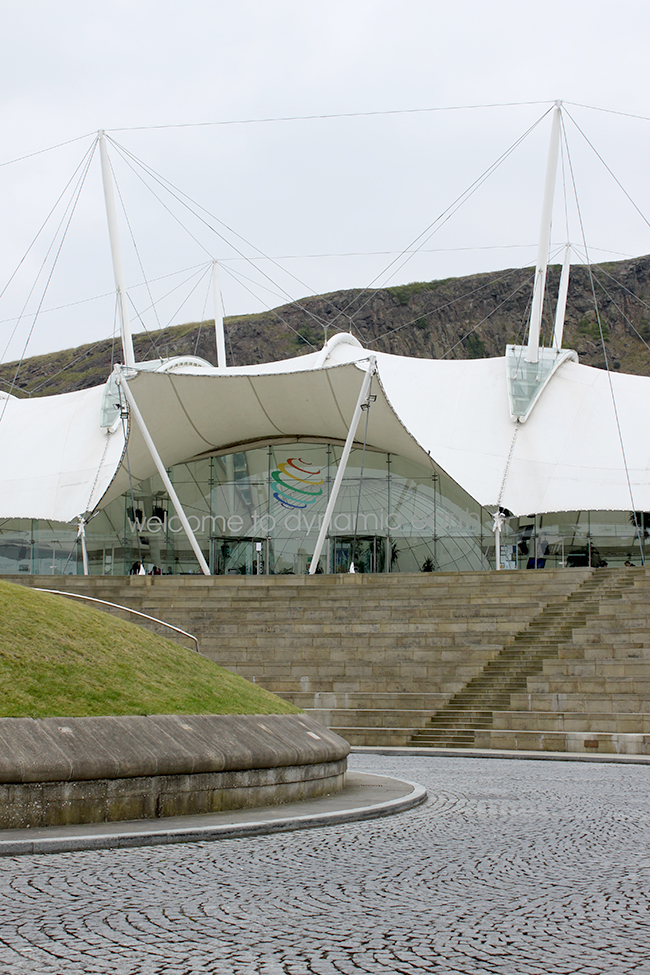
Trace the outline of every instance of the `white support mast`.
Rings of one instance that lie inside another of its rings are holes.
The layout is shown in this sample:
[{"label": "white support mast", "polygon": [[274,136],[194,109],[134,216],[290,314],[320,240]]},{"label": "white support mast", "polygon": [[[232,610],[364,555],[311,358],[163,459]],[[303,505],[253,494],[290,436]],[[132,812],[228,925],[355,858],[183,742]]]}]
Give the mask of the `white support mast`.
[{"label": "white support mast", "polygon": [[553,339],[553,347],[557,352],[562,348],[563,334],[569,285],[571,245],[567,243],[565,250],[563,265],[560,279],[556,312]]},{"label": "white support mast", "polygon": [[557,168],[561,115],[561,103],[557,102],[554,110],[547,164],[535,277],[529,330],[528,347],[525,362],[536,363],[539,357],[539,339],[544,297],[551,229],[553,203]]},{"label": "white support mast", "polygon": [[119,376],[119,382],[129,406],[131,412],[138,426],[175,510],[198,561],[204,575],[211,575],[210,571],[194,533],[187,518],[144,420],[126,380],[125,373],[121,372]]},{"label": "white support mast", "polygon": [[376,368],[376,357],[372,355],[369,358],[369,363],[361,387],[338,468],[324,517],[323,523],[320,529],[309,571],[310,575],[315,574],[325,541],[340,488],[361,416],[364,403],[368,396],[371,380]]},{"label": "white support mast", "polygon": [[81,543],[83,570],[83,574],[86,576],[90,574],[85,528],[85,520],[83,516],[79,516],[78,523],[78,531],[77,536]]},{"label": "white support mast", "polygon": [[106,147],[105,133],[100,129],[99,136],[100,155],[105,201],[112,258],[119,307],[121,335],[124,363],[127,367],[135,366],[135,361],[128,309],[128,303],[124,278],[120,245],[112,175]]},{"label": "white support mast", "polygon": [[218,264],[216,260],[213,261],[213,291],[215,322],[215,330],[217,361],[217,368],[226,368],[226,356],[224,332],[223,311],[218,268]]},{"label": "white support mast", "polygon": [[505,517],[501,511],[499,506],[493,516],[493,529],[495,541],[495,568],[498,571],[503,569],[501,553],[501,530],[505,521]]}]

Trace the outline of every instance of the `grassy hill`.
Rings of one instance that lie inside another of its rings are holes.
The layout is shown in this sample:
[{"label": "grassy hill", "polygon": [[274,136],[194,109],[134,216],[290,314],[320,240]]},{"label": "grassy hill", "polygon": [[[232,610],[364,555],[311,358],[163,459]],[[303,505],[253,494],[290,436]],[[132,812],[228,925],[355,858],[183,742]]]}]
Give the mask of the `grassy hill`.
[{"label": "grassy hill", "polygon": [[65,717],[144,714],[265,714],[298,713],[297,709],[272,694],[218,666],[194,652],[105,613],[72,603],[63,597],[41,593],[23,587],[0,581],[0,717]]},{"label": "grassy hill", "polygon": [[[283,359],[320,348],[326,335],[349,329],[369,349],[403,355],[431,358],[474,358],[503,355],[506,343],[521,344],[529,318],[533,271],[530,267],[403,285],[382,289],[340,291],[302,299],[269,312],[226,318],[225,326],[229,365],[243,365]],[[650,376],[650,256],[593,266],[592,274],[610,366],[625,372]],[[49,395],[103,384],[111,370],[113,343],[109,340],[24,360],[14,386],[17,363],[0,364],[0,390],[10,389],[16,396]],[[592,281],[585,266],[572,267],[566,318],[564,347],[577,350],[583,364],[604,368],[605,361],[593,300]],[[137,361],[192,353],[215,362],[213,322],[184,324],[133,338]],[[560,267],[550,266],[542,332],[547,345],[552,327]]]}]

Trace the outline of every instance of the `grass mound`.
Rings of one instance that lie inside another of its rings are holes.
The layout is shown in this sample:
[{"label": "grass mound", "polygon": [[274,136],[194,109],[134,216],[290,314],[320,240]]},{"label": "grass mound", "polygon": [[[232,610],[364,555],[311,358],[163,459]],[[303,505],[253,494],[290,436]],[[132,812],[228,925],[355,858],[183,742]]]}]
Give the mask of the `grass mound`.
[{"label": "grass mound", "polygon": [[144,714],[258,714],[299,713],[292,705],[195,653],[148,631],[63,597],[36,592],[22,586],[0,581],[0,717],[62,717]]}]

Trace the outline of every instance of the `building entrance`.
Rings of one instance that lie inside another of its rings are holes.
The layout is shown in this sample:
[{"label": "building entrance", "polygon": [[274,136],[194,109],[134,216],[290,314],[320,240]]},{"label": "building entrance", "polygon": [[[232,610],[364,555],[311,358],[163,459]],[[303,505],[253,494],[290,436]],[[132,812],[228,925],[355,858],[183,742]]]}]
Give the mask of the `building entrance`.
[{"label": "building entrance", "polygon": [[264,574],[266,559],[266,540],[251,538],[216,537],[210,539],[210,570],[212,574],[223,575],[247,575]]},{"label": "building entrance", "polygon": [[381,573],[386,571],[386,539],[382,536],[368,536],[338,536],[332,537],[332,571],[336,573],[348,572],[352,561],[356,572]]}]

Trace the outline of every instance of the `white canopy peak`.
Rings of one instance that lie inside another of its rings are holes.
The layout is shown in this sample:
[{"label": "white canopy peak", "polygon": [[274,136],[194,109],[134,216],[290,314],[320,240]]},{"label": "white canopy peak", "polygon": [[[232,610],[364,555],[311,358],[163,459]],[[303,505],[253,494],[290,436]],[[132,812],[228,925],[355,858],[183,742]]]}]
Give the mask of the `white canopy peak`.
[{"label": "white canopy peak", "polygon": [[313,368],[323,368],[334,351],[338,346],[345,345],[350,345],[363,350],[361,343],[349,332],[339,332],[330,338],[323,346],[317,355]]},{"label": "white canopy peak", "polygon": [[578,354],[572,350],[539,347],[537,362],[530,362],[526,360],[527,347],[507,344],[505,362],[509,406],[511,419],[524,423],[528,418],[536,403],[554,375],[563,363],[569,361],[578,362]]}]

